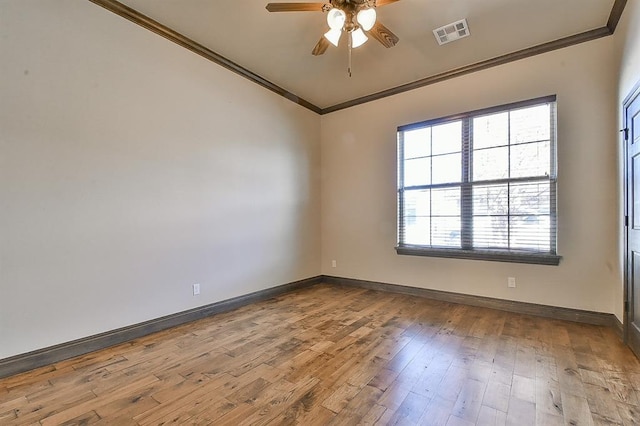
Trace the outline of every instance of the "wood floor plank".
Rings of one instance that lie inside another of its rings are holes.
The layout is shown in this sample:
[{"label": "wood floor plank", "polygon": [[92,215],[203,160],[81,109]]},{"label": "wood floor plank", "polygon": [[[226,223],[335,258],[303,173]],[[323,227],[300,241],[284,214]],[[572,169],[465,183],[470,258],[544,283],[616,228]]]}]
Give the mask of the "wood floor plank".
[{"label": "wood floor plank", "polygon": [[428,403],[430,402],[430,398],[411,392],[410,391],[389,421],[390,424],[417,424],[425,411]]},{"label": "wood floor plank", "polygon": [[369,382],[368,384],[377,388],[384,391],[395,381],[399,374],[399,372],[386,369],[387,368],[383,368],[378,370]]},{"label": "wood floor plank", "polygon": [[73,369],[71,366],[49,365],[50,366],[41,367],[34,370],[3,379],[2,387],[9,391],[10,395],[14,391],[19,391],[24,388],[41,385],[43,381],[48,381],[56,377],[69,375]]},{"label": "wood floor plank", "polygon": [[617,402],[616,404],[624,426],[633,426],[640,425],[640,409],[639,407]]},{"label": "wood floor plank", "polygon": [[447,424],[451,415],[455,402],[436,395],[431,399],[419,421],[419,424],[424,425],[443,426]]},{"label": "wood floor plank", "polygon": [[464,368],[459,367],[452,364],[443,377],[442,382],[447,384],[444,386],[440,386],[436,392],[441,397],[449,400],[456,401],[466,381],[468,374],[468,370]]},{"label": "wood floor plank", "polygon": [[358,288],[318,285],[167,330],[103,350],[0,380],[0,425],[97,424],[101,425],[144,424],[326,425],[330,424],[483,425],[640,425],[640,362],[609,328],[542,318]]},{"label": "wood floor plank", "polygon": [[282,417],[284,412],[292,407],[297,407],[304,410],[305,404],[309,401],[304,399],[319,383],[319,379],[309,376],[292,383],[285,379],[280,380],[269,387],[252,403],[260,409],[243,419],[240,425],[255,426],[260,426],[268,424],[274,419]]},{"label": "wood floor plank", "polygon": [[360,420],[360,424],[366,426],[373,425],[377,424],[384,414],[386,410],[386,408],[382,406],[376,404],[371,407],[366,415]]},{"label": "wood floor plank", "polygon": [[512,396],[509,402],[509,406],[507,414],[507,425],[516,425],[520,426],[535,425],[536,419],[536,410],[535,403],[528,401],[521,400]]},{"label": "wood floor plank", "polygon": [[91,412],[97,408],[112,402],[127,394],[152,385],[159,380],[154,376],[148,376],[142,379],[125,385],[118,390],[104,396],[80,403],[71,407],[65,408],[58,412],[42,419],[40,422],[43,426],[60,424],[74,419]]},{"label": "wood floor plank", "polygon": [[297,424],[304,425],[311,424],[323,425],[327,424],[335,417],[335,413],[321,405],[321,402],[327,393],[320,385],[316,385],[309,390],[297,399],[290,402],[284,409],[279,416],[271,420],[268,425],[292,425]]},{"label": "wood floor plank", "polygon": [[[91,390],[78,390],[74,392],[63,392],[59,395],[55,395],[55,400],[51,399],[30,402],[14,410],[18,422],[26,424],[36,422],[40,419],[45,418],[65,409],[75,406],[81,403],[95,399],[96,395]],[[55,401],[55,404],[50,402]]]},{"label": "wood floor plank", "polygon": [[180,388],[180,391],[175,393],[170,390],[162,391],[152,394],[152,397],[161,404],[132,417],[140,425],[155,424],[161,420],[173,417],[177,417],[183,412],[201,404],[201,400],[211,393],[219,392],[223,385],[234,378],[226,375],[222,375],[218,377],[210,380],[200,380],[194,381],[190,379],[183,382],[184,386]]},{"label": "wood floor plank", "polygon": [[553,378],[549,378],[542,376],[536,377],[535,386],[535,394],[536,412],[558,417],[563,417],[563,409],[560,385]]},{"label": "wood floor plank", "polygon": [[565,426],[564,418],[561,416],[557,416],[550,414],[542,412],[536,411],[536,417],[535,421],[536,426]]},{"label": "wood floor plank", "polygon": [[624,373],[605,369],[603,373],[608,386],[607,386],[615,400],[620,402],[637,406],[639,405],[638,396],[631,383]]},{"label": "wood floor plank", "polygon": [[349,402],[354,397],[362,390],[358,387],[345,382],[340,386],[332,393],[322,402],[322,406],[336,413],[340,412]]},{"label": "wood floor plank", "polygon": [[508,384],[502,383],[501,380],[492,379],[488,382],[487,386],[482,404],[495,409],[506,413],[508,411],[509,401],[511,393],[511,386]]},{"label": "wood floor plank", "polygon": [[0,414],[0,424],[11,424],[17,417],[15,410],[8,410],[8,411],[1,413]]},{"label": "wood floor plank", "polygon": [[517,347],[515,363],[514,368],[514,374],[523,377],[531,378],[535,378],[536,367],[536,353],[535,348],[526,344],[519,344]]},{"label": "wood floor plank", "polygon": [[589,405],[586,398],[580,397],[571,393],[567,393],[563,389],[562,393],[563,413],[565,421],[565,424],[574,425],[593,425],[593,420]]},{"label": "wood floor plank", "polygon": [[600,423],[613,424],[622,424],[622,420],[617,408],[616,400],[612,398],[611,392],[608,388],[590,384],[585,384],[585,391],[587,396],[587,400],[593,418]]},{"label": "wood floor plank", "polygon": [[586,394],[574,353],[569,349],[564,349],[556,351],[556,361],[558,376],[558,381],[563,392],[564,393],[570,393],[578,397],[585,398]]},{"label": "wood floor plank", "polygon": [[150,396],[160,387],[167,385],[166,381],[160,381],[159,383],[146,390],[131,394],[125,395],[121,398],[110,403],[97,408],[95,410],[101,419],[114,419],[113,423],[115,424],[119,423],[115,419],[121,419],[120,423],[125,423],[125,419],[129,420],[139,414],[151,410],[160,404]]},{"label": "wood floor plank", "polygon": [[495,426],[505,426],[506,424],[507,414],[503,412],[497,410],[486,406],[481,406],[476,424],[480,425]]},{"label": "wood floor plank", "polygon": [[520,400],[535,403],[536,401],[535,383],[535,379],[514,374],[512,379],[511,396]]},{"label": "wood floor plank", "polygon": [[357,424],[369,413],[369,407],[373,406],[380,397],[382,393],[379,389],[369,386],[365,386],[332,420],[330,424],[333,425],[341,425],[348,426]]},{"label": "wood floor plank", "polygon": [[178,425],[187,424],[210,424],[220,417],[227,413],[237,406],[228,400],[217,395],[206,394],[202,396],[196,403],[184,409],[174,411],[170,417],[162,420],[165,424],[170,423]]},{"label": "wood floor plank", "polygon": [[453,415],[467,421],[474,422],[477,420],[482,404],[487,383],[471,379],[467,379],[461,389],[453,409]]},{"label": "wood floor plank", "polygon": [[451,415],[448,420],[446,424],[446,426],[475,426],[475,423],[465,420],[453,415]]}]

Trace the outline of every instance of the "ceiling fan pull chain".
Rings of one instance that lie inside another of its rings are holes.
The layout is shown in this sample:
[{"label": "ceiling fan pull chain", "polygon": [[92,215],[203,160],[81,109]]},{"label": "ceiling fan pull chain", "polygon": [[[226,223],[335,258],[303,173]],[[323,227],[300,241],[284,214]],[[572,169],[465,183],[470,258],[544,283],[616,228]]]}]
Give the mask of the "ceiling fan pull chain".
[{"label": "ceiling fan pull chain", "polygon": [[350,78],[352,75],[351,66],[352,68],[352,38],[350,34],[348,36],[348,74]]}]

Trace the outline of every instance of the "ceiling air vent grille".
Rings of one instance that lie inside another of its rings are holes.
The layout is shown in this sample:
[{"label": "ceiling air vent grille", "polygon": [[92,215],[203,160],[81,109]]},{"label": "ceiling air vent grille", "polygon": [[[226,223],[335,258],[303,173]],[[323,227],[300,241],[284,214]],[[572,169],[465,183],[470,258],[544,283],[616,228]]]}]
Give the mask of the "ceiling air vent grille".
[{"label": "ceiling air vent grille", "polygon": [[435,37],[439,45],[442,45],[470,35],[466,18],[433,30]]}]

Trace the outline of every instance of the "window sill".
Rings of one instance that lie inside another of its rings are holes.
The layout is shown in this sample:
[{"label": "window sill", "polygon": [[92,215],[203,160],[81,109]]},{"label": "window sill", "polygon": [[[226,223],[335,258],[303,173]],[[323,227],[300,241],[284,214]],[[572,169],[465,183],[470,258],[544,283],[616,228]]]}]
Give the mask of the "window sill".
[{"label": "window sill", "polygon": [[558,266],[562,257],[557,255],[525,252],[516,252],[496,250],[468,250],[458,249],[436,248],[417,246],[399,246],[395,248],[398,255],[405,255],[462,259],[491,261],[533,264]]}]

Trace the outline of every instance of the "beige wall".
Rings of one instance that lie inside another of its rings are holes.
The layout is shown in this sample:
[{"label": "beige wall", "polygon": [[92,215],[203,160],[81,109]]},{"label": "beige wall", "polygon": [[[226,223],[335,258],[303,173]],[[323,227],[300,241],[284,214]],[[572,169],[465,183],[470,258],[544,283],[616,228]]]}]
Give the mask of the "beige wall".
[{"label": "beige wall", "polygon": [[621,55],[620,68],[619,99],[621,105],[623,100],[640,80],[640,0],[628,0],[621,20],[615,35],[616,42]]},{"label": "beige wall", "polygon": [[[0,1],[0,276],[0,359],[319,274],[319,149],[320,117],[89,2],[73,0],[39,1]],[[190,293],[193,282],[202,284],[202,294],[196,298]]]},{"label": "beige wall", "polygon": [[[617,79],[612,37],[608,37],[458,78],[325,116],[322,120],[322,273],[326,274],[505,299],[612,313],[621,319],[623,307],[617,294],[621,281],[618,239],[616,93]],[[558,250],[563,259],[558,267],[422,257],[400,256],[395,253],[396,231],[396,126],[550,94],[558,94],[558,157],[559,161],[558,208],[559,223]],[[507,289],[507,276],[517,277],[517,289]],[[331,266],[331,260],[337,260],[337,268]]]}]

